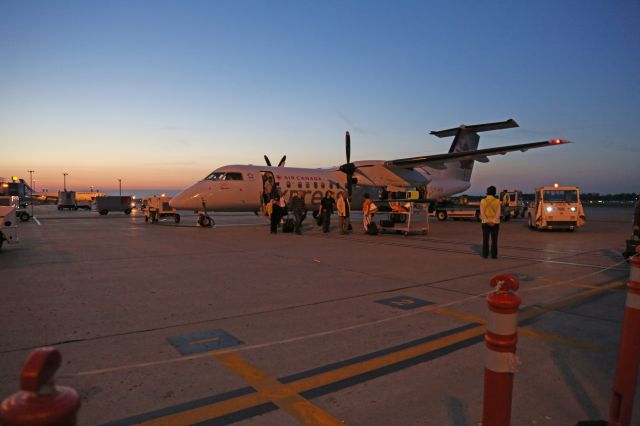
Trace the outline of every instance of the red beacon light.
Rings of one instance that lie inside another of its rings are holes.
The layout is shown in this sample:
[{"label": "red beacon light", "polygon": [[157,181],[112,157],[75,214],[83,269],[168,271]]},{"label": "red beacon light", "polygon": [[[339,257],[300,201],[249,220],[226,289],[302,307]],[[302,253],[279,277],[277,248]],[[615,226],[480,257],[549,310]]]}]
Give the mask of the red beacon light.
[{"label": "red beacon light", "polygon": [[561,144],[562,142],[562,140],[558,139],[553,139],[549,141],[552,144]]}]

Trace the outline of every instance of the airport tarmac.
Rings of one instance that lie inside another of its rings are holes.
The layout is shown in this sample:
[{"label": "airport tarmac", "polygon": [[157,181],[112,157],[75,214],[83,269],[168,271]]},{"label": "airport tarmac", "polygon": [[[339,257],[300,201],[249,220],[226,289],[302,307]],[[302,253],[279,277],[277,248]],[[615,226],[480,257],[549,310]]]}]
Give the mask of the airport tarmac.
[{"label": "airport tarmac", "polygon": [[[501,224],[499,259],[483,259],[479,254],[481,232],[478,222],[432,220],[428,236],[363,235],[360,221],[354,220],[355,234],[339,236],[335,217],[332,231],[326,235],[308,219],[303,236],[287,234],[270,235],[265,219],[249,214],[215,215],[216,228],[195,228],[195,215],[184,215],[178,226],[170,219],[155,225],[145,224],[140,213],[99,216],[96,212],[58,211],[50,205],[36,207],[37,222],[19,223],[20,245],[5,245],[0,255],[0,280],[3,292],[0,346],[0,396],[4,398],[18,389],[21,366],[31,349],[54,345],[64,356],[56,383],[77,388],[82,398],[79,425],[186,424],[220,425],[234,423],[251,425],[339,424],[362,425],[478,425],[481,421],[485,346],[483,338],[490,278],[499,273],[512,273],[520,279],[521,312],[517,355],[522,363],[515,375],[512,425],[575,425],[578,421],[607,419],[629,269],[620,254],[630,232],[631,208],[587,208],[587,226],[574,232],[534,232],[520,219]],[[640,425],[640,395],[636,395],[635,424]]]}]

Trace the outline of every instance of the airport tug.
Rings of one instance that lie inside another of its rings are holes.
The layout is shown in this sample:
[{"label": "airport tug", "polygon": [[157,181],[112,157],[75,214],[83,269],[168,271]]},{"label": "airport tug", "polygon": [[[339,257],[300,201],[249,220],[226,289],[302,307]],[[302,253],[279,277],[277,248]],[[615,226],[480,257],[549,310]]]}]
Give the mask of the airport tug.
[{"label": "airport tug", "polygon": [[574,186],[559,186],[557,183],[550,187],[542,187],[536,188],[534,201],[529,206],[527,214],[529,227],[536,230],[551,229],[565,229],[572,231],[576,228],[586,224],[586,219],[579,195],[579,188]]}]

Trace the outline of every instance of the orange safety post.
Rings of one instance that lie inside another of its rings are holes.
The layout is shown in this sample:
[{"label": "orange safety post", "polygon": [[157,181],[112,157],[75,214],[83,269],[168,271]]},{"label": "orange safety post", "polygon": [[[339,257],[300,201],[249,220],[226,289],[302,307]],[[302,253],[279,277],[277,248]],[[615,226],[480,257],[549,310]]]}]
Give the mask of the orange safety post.
[{"label": "orange safety post", "polygon": [[5,399],[0,406],[0,424],[4,426],[40,426],[44,425],[55,426],[76,426],[76,414],[80,407],[80,397],[74,389],[67,387],[54,385],[53,380],[54,375],[61,364],[61,354],[54,348],[48,347],[35,349],[29,356],[23,368],[21,375],[21,391],[14,394]]},{"label": "orange safety post", "polygon": [[627,285],[627,295],[615,377],[613,392],[609,413],[609,426],[626,426],[631,425],[633,405],[640,362],[640,252],[631,259],[630,279]]},{"label": "orange safety post", "polygon": [[519,362],[515,355],[517,339],[517,314],[521,301],[520,297],[514,293],[519,287],[518,279],[508,274],[501,274],[492,278],[490,284],[496,290],[487,297],[489,312],[485,341],[487,349],[484,376],[483,417],[482,424],[490,426],[510,426],[513,383],[514,373]]}]

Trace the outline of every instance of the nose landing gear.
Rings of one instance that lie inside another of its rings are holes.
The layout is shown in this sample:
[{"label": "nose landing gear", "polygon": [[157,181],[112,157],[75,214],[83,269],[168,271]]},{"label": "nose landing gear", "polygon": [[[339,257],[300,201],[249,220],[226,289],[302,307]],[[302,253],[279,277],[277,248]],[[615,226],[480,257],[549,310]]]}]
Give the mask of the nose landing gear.
[{"label": "nose landing gear", "polygon": [[197,221],[197,225],[201,227],[211,227],[215,225],[215,222],[212,217],[209,216],[206,209],[206,205],[204,199],[202,199],[202,210],[198,212],[199,216]]}]

